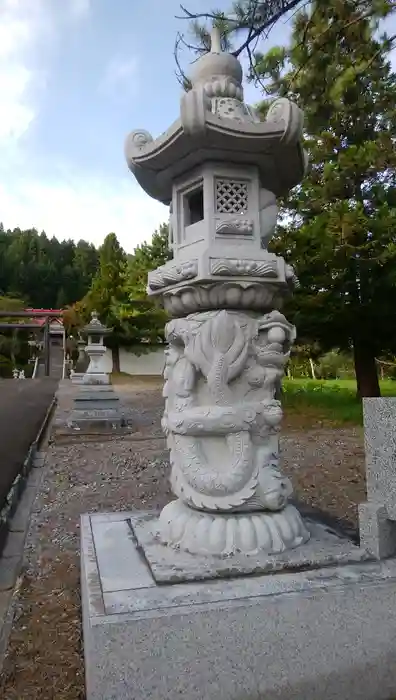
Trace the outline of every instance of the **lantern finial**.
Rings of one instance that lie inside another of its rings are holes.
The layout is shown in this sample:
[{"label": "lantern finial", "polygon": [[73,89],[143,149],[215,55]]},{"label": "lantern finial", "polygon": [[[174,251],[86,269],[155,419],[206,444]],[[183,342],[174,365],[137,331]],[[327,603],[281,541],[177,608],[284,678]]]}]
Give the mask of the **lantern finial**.
[{"label": "lantern finial", "polygon": [[221,43],[221,38],[220,31],[218,27],[213,27],[211,33],[211,53],[220,53],[222,52]]}]

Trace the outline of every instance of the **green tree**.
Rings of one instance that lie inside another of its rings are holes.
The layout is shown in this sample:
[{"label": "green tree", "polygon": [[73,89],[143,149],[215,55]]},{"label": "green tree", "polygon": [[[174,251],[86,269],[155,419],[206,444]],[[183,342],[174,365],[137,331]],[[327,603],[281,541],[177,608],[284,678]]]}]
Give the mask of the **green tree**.
[{"label": "green tree", "polygon": [[99,250],[99,268],[93,280],[91,289],[86,296],[85,303],[87,311],[96,310],[102,322],[113,330],[111,336],[106,340],[106,344],[111,347],[113,359],[113,368],[115,372],[120,372],[119,353],[119,345],[124,340],[125,328],[121,323],[115,311],[124,298],[124,290],[127,256],[119,243],[115,233],[109,233]]},{"label": "green tree", "polygon": [[[94,245],[84,240],[79,240],[75,247],[72,266],[75,273],[77,288],[75,291],[75,297],[71,300],[82,299],[90,288],[93,278],[97,271],[99,264],[99,254]],[[69,297],[69,303],[71,301]]]},{"label": "green tree", "polygon": [[72,241],[59,241],[55,238],[49,239],[44,232],[39,234],[35,229],[23,231],[17,228],[12,231],[0,227],[0,292],[9,295],[21,295],[30,306],[41,308],[53,308],[73,303],[85,295],[89,288],[98,264],[98,252],[92,245],[81,240],[77,245]]},{"label": "green tree", "polygon": [[148,272],[164,264],[172,257],[168,241],[168,224],[163,224],[153,235],[150,243],[146,242],[136,247],[133,255],[129,256],[124,285],[124,297],[122,302],[115,310],[116,315],[129,338],[130,344],[137,344],[142,342],[151,343],[161,342],[164,337],[164,327],[167,320],[167,314],[161,307],[158,301],[147,296],[147,278]]},{"label": "green tree", "polygon": [[[174,54],[176,59],[178,79],[185,89],[190,89],[190,83],[181,66],[180,57],[181,49],[185,48],[199,55],[210,50],[210,33],[212,25],[218,27],[222,37],[223,50],[231,50],[236,57],[245,55],[253,77],[260,80],[259,75],[256,71],[254,56],[263,41],[267,40],[272,30],[282,21],[283,25],[297,10],[310,9],[315,3],[311,0],[230,0],[229,11],[217,10],[193,12],[181,5],[182,14],[178,19],[187,19],[187,39],[182,31],[177,34]],[[370,19],[384,18],[395,9],[395,0],[349,0],[349,5],[357,15]],[[343,31],[350,26],[350,18],[346,14],[344,23],[338,22],[337,27],[332,27],[332,35],[337,42],[342,40]],[[329,43],[326,31],[318,38],[316,50],[320,50]],[[312,11],[307,12],[308,22],[314,24],[316,20]],[[389,36],[389,47],[395,43],[396,35]],[[323,0],[321,4],[324,9],[327,5],[327,1]],[[339,5],[344,4],[339,0]]]},{"label": "green tree", "polygon": [[[4,359],[9,358],[9,365],[7,375],[16,365],[16,361],[17,357],[21,351],[22,344],[20,339],[18,336],[18,329],[9,328],[3,331],[0,335],[0,355],[3,359],[0,363],[0,375],[4,370]],[[22,299],[8,296],[0,296],[0,311],[12,311],[17,312],[23,310],[25,305]],[[25,319],[17,319],[10,317],[1,317],[1,322],[4,323],[13,323],[12,322],[23,323]]]},{"label": "green tree", "polygon": [[358,391],[361,396],[380,395],[375,356],[395,347],[394,332],[396,317],[396,177],[396,154],[394,146],[396,134],[396,77],[391,68],[388,57],[389,42],[387,37],[377,37],[378,18],[360,11],[352,0],[329,0],[326,4],[317,0],[295,17],[291,47],[274,49],[264,56],[257,56],[256,69],[267,82],[269,94],[287,96],[296,101],[305,111],[306,145],[310,158],[309,172],[302,184],[283,205],[283,221],[273,242],[273,249],[295,264],[301,285],[290,308],[301,336],[308,340],[317,339],[324,348],[338,347],[342,350],[353,348]]}]

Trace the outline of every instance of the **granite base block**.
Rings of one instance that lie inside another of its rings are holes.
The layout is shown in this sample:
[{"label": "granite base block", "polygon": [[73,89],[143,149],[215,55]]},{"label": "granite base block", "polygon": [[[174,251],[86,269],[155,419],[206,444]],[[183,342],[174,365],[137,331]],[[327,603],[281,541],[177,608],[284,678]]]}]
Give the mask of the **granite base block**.
[{"label": "granite base block", "polygon": [[365,547],[370,554],[377,559],[381,559],[396,555],[396,522],[389,519],[387,510],[384,505],[373,502],[366,502],[359,505],[359,524],[360,540],[363,547]]},{"label": "granite base block", "polygon": [[85,373],[82,382],[85,385],[110,385],[110,375],[103,373]]},{"label": "granite base block", "polygon": [[88,387],[82,387],[74,400],[73,408],[66,423],[67,428],[79,431],[88,432],[106,432],[125,427],[127,423],[121,408],[120,400],[112,387],[92,386]]},{"label": "granite base block", "polygon": [[81,566],[84,644],[87,700],[170,700],[179,697],[189,700],[316,700],[387,700],[396,692],[396,584],[396,560],[377,562],[367,561],[302,571],[157,585],[131,527],[133,513],[115,513],[82,516]]},{"label": "granite base block", "polygon": [[385,505],[389,520],[396,520],[396,481],[395,476],[396,456],[396,397],[363,398],[364,435],[365,441],[367,498],[368,502],[380,503]]}]

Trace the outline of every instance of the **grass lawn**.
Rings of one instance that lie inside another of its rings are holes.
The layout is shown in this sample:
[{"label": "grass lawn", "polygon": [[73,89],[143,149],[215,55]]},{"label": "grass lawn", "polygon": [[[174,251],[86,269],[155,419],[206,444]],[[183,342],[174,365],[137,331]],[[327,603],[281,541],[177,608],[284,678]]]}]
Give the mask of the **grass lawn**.
[{"label": "grass lawn", "polygon": [[[287,421],[290,427],[309,428],[318,424],[339,425],[347,424],[354,425],[362,425],[362,402],[356,398],[356,382],[352,380],[333,380],[291,379],[284,378],[282,386],[283,390],[282,403]],[[162,376],[133,376],[122,373],[117,374],[112,373],[112,383],[120,387],[132,385],[138,390],[161,390],[163,383]],[[382,396],[396,396],[396,381],[385,380],[380,382]]]},{"label": "grass lawn", "polygon": [[[356,382],[352,380],[337,380],[283,379],[283,395],[282,402],[285,409],[286,416],[291,419],[296,418],[302,413],[307,417],[321,421],[342,424],[362,425],[362,402],[356,398]],[[396,396],[396,381],[386,380],[380,382],[382,396]]]}]

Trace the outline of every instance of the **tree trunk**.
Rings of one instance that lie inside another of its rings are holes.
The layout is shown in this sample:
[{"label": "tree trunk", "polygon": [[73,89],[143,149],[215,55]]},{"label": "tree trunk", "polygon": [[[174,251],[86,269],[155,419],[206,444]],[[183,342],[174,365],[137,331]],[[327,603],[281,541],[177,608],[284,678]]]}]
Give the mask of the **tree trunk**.
[{"label": "tree trunk", "polygon": [[116,347],[112,347],[112,361],[113,365],[112,370],[115,373],[120,373],[120,363],[119,348],[117,345]]},{"label": "tree trunk", "polygon": [[375,354],[372,348],[362,339],[355,339],[353,344],[354,354],[354,360],[357,388],[357,394],[359,398],[368,397],[378,397],[381,395],[378,377],[377,365],[375,359]]}]

